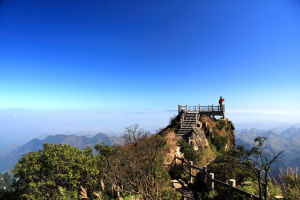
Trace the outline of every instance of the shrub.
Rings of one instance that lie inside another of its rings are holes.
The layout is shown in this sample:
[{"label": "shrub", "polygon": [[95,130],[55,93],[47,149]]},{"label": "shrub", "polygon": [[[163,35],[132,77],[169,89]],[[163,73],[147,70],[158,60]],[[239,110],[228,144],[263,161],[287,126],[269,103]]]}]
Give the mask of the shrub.
[{"label": "shrub", "polygon": [[298,169],[294,170],[292,168],[288,168],[286,172],[285,173],[282,169],[280,170],[279,181],[276,181],[275,179],[275,185],[280,187],[280,188],[285,199],[292,200],[294,200],[299,199],[300,193],[300,179]]},{"label": "shrub", "polygon": [[197,151],[194,150],[192,145],[187,142],[184,140],[180,140],[179,142],[180,150],[183,154],[184,152],[184,157],[190,161],[198,161],[199,157]]},{"label": "shrub", "polygon": [[179,128],[180,124],[180,116],[179,115],[175,115],[169,119],[169,126],[167,127],[172,128]]},{"label": "shrub", "polygon": [[36,152],[31,152],[23,156],[12,171],[14,173],[14,177],[20,179],[13,186],[16,191],[16,193],[21,195],[16,199],[56,199],[60,196],[59,187],[68,189],[68,193],[74,200],[76,198],[81,186],[88,188],[92,191],[98,189],[99,177],[100,172],[98,168],[99,164],[99,160],[94,156],[91,148],[89,148],[82,150],[75,148],[70,145],[54,145],[45,143],[43,150]]},{"label": "shrub", "polygon": [[181,177],[181,175],[182,171],[180,166],[175,166],[177,165],[173,166],[170,170],[169,173],[172,179],[180,179]]},{"label": "shrub", "polygon": [[205,197],[205,199],[210,199],[208,200],[212,199],[215,199],[218,195],[217,191],[215,190],[211,190]]},{"label": "shrub", "polygon": [[230,127],[228,126],[226,126],[225,130],[228,131],[230,130]]},{"label": "shrub", "polygon": [[217,124],[218,129],[221,130],[226,126],[226,122],[223,120],[219,120]]},{"label": "shrub", "polygon": [[212,144],[216,146],[217,151],[222,152],[224,152],[227,141],[227,138],[225,137],[220,136],[217,132],[214,132],[214,136],[211,140],[212,143],[214,143]]}]

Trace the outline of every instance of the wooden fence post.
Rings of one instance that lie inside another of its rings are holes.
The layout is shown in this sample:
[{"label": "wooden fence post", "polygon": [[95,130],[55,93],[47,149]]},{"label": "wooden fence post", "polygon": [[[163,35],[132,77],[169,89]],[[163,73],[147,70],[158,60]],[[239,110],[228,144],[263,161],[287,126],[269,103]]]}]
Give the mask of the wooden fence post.
[{"label": "wooden fence post", "polygon": [[175,163],[174,165],[176,169],[177,165],[177,159],[176,155],[174,159]]},{"label": "wooden fence post", "polygon": [[189,161],[189,183],[193,183],[193,175],[192,177],[193,173],[192,175],[193,171],[192,166],[193,165],[193,161]]},{"label": "wooden fence post", "polygon": [[211,180],[214,179],[214,173],[209,173],[210,178],[209,183],[210,190],[214,190],[214,182]]},{"label": "wooden fence post", "polygon": [[230,178],[229,183],[230,186],[228,190],[229,198],[230,200],[232,197],[232,192],[233,192],[232,188],[235,187],[236,187],[236,183],[235,179],[231,179]]},{"label": "wooden fence post", "polygon": [[204,180],[204,184],[205,182],[206,186],[208,186],[207,177],[207,166],[203,166]]},{"label": "wooden fence post", "polygon": [[182,157],[181,162],[181,167],[183,171],[184,169],[184,161]]}]

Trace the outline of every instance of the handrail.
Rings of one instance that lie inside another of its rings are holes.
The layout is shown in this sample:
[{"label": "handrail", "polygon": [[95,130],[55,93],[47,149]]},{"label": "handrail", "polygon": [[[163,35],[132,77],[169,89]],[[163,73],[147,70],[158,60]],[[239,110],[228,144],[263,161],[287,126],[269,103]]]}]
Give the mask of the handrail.
[{"label": "handrail", "polygon": [[[195,169],[200,171],[200,172],[204,173],[204,174],[209,182],[218,184],[224,186],[228,188],[229,193],[233,193],[231,192],[234,191],[251,198],[256,200],[260,200],[259,196],[249,193],[241,189],[237,188],[236,187],[229,184],[213,178],[209,175],[205,168],[199,168],[194,166],[189,163],[188,163],[183,159],[185,158],[180,158],[176,156],[175,155],[174,161],[175,159],[175,165],[177,159],[181,161],[182,162],[181,165],[183,167],[182,170],[183,171],[189,175],[191,179],[191,177],[196,178],[196,176],[192,174],[192,170],[190,169]],[[189,169],[188,171],[184,169],[184,164],[186,164]]]},{"label": "handrail", "polygon": [[224,111],[225,109],[225,105],[219,106],[221,105],[211,105],[205,106],[195,105],[191,106],[187,105],[178,105],[178,110],[179,112],[183,111],[198,112],[207,112],[220,111]]}]

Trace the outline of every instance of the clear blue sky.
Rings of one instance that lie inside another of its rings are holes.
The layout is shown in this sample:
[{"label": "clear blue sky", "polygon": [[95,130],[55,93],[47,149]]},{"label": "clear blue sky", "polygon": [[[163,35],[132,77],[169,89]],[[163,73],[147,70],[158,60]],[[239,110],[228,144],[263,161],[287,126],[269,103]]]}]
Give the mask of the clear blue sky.
[{"label": "clear blue sky", "polygon": [[0,109],[50,110],[77,109],[83,110],[106,109],[144,111],[154,110],[177,109],[177,104],[216,104],[220,94],[225,98],[228,112],[236,113],[251,112],[282,113],[284,109],[290,113],[300,110],[300,0],[206,0],[186,1],[172,0],[168,1],[94,0],[0,0]]}]

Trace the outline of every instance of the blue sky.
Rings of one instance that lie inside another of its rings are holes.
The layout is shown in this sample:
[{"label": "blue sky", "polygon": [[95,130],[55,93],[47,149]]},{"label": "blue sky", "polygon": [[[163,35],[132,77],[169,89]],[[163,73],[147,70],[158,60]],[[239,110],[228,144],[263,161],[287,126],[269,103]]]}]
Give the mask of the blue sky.
[{"label": "blue sky", "polygon": [[[74,119],[73,123],[87,127],[88,119],[95,120],[94,114],[111,112],[133,113],[132,123],[142,119],[136,112],[157,113],[145,118],[153,129],[168,122],[169,113],[160,114],[166,110],[176,110],[178,104],[217,104],[217,99],[221,94],[226,99],[225,103],[229,114],[239,114],[238,120],[241,114],[247,118],[247,113],[284,116],[288,120],[299,121],[300,83],[300,0],[231,0],[163,1],[99,0],[95,1],[73,0],[1,0],[0,8],[0,109],[4,116],[15,117],[15,110],[27,113],[24,117],[32,119],[28,124],[35,124],[36,119],[59,113],[58,123]],[[74,118],[72,112],[84,113],[85,119]],[[101,126],[108,125],[100,123],[92,127],[101,130]],[[120,120],[115,113],[111,121]],[[36,113],[34,117],[30,118],[28,113]],[[18,122],[11,122],[17,127]],[[0,128],[1,133],[7,132]],[[56,128],[54,123],[51,128]]]}]

